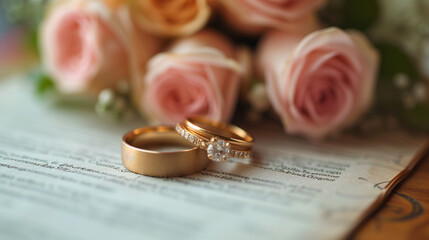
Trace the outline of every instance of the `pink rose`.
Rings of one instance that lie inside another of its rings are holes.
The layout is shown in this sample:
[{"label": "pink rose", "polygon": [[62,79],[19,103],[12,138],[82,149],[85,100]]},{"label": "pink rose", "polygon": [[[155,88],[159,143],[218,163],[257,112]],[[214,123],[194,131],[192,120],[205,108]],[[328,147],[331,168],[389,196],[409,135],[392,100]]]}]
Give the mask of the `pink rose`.
[{"label": "pink rose", "polygon": [[292,35],[279,32],[269,33],[259,46],[258,63],[266,78],[268,95],[273,106],[282,119],[286,132],[293,134],[300,134],[312,138],[320,138],[340,130],[351,125],[369,108],[372,101],[378,63],[378,54],[363,35],[355,31],[345,32],[335,27],[323,30],[317,31],[303,38],[298,35]]},{"label": "pink rose", "polygon": [[238,29],[250,33],[255,33],[259,32],[265,28],[272,28],[291,31],[295,32],[299,31],[308,33],[317,28],[318,28],[318,24],[315,12],[325,4],[326,0],[232,0],[218,0],[225,10],[223,12],[230,23]]},{"label": "pink rose", "polygon": [[145,78],[145,84],[140,103],[141,108],[152,121],[160,123],[173,124],[181,121],[187,117],[199,115],[204,116],[220,121],[229,121],[234,111],[241,77],[244,73],[240,70],[244,69],[240,64],[243,54],[235,51],[232,43],[225,37],[213,31],[206,30],[189,37],[178,40],[167,52],[161,53],[152,58],[148,65],[148,69]]},{"label": "pink rose", "polygon": [[117,85],[118,81],[123,81],[129,79],[129,57],[128,40],[123,32],[123,28],[112,11],[100,1],[74,0],[76,1],[62,1],[54,4],[49,10],[41,26],[41,56],[47,73],[51,75],[56,83],[58,89],[63,92],[71,94],[76,93],[96,93],[102,89],[108,87],[113,87]]}]

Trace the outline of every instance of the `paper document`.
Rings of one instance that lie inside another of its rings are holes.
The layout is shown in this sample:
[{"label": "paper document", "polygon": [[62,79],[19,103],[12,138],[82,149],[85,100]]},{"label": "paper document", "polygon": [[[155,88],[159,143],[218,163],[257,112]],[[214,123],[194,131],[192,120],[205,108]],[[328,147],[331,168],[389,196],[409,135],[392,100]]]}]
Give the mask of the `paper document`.
[{"label": "paper document", "polygon": [[190,176],[178,178],[152,178],[131,173],[122,166],[120,155],[122,135],[142,123],[112,123],[98,117],[88,108],[57,104],[35,97],[29,81],[20,76],[0,81],[0,239],[41,239],[45,240],[72,239],[104,240],[119,239],[340,239],[345,237],[359,222],[365,214],[381,200],[397,181],[413,166],[424,151],[426,143],[424,139],[393,132],[368,136],[347,136],[321,143],[313,143],[300,138],[287,137],[278,124],[263,124],[247,129],[255,138],[255,158],[250,165],[231,162],[213,162],[205,170]]}]

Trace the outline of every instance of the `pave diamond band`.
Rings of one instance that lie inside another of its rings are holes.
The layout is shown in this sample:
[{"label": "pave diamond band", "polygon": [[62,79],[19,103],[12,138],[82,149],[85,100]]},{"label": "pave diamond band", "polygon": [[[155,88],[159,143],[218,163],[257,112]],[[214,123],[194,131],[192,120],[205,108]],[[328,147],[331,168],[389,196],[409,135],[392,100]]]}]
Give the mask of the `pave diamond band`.
[{"label": "pave diamond band", "polygon": [[[250,159],[251,155],[253,140],[244,130],[234,126],[229,129],[229,125],[221,125],[212,121],[206,121],[202,118],[198,118],[198,121],[197,121],[193,119],[188,119],[183,123],[177,124],[176,131],[184,138],[193,144],[207,151],[207,155],[210,160],[217,161],[225,161],[229,158],[235,158]],[[185,124],[189,122],[193,124],[197,122],[195,125],[196,127],[199,121],[205,121],[204,124],[208,123],[217,126],[225,126],[219,132],[224,134],[216,134],[216,128],[211,128],[210,131],[202,131],[198,128],[192,128],[193,125]],[[241,130],[240,134],[244,136],[243,132],[247,138],[242,137],[231,130],[235,130],[237,129]],[[227,133],[228,129],[231,133]],[[236,138],[231,138],[232,135]]]},{"label": "pave diamond band", "polygon": [[251,158],[251,151],[243,151],[231,149],[228,142],[224,140],[215,138],[208,140],[187,131],[179,124],[176,127],[176,131],[184,138],[193,144],[207,151],[209,159],[216,161],[224,161],[228,158],[242,158],[246,159]]}]

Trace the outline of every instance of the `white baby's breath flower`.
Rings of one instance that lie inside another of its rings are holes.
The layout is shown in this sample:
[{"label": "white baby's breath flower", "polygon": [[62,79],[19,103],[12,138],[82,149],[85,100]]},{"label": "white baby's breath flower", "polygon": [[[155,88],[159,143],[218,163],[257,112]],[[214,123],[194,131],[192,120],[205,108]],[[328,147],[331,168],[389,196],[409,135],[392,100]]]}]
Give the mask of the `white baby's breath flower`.
[{"label": "white baby's breath flower", "polygon": [[251,87],[251,88],[248,94],[247,99],[251,106],[254,111],[258,112],[263,112],[269,109],[270,104],[268,98],[266,87],[264,83],[258,83]]},{"label": "white baby's breath flower", "polygon": [[374,39],[394,43],[404,47],[406,51],[418,57],[421,47],[421,42],[423,39],[428,37],[427,34],[429,28],[429,24],[419,9],[419,0],[379,0],[381,12],[379,19],[371,29],[370,34]]},{"label": "white baby's breath flower", "polygon": [[396,87],[400,89],[404,89],[408,87],[410,81],[408,75],[407,75],[403,73],[399,73],[394,76],[393,81]]},{"label": "white baby's breath flower", "polygon": [[[370,29],[369,34],[375,41],[392,43],[400,47],[417,62],[417,66],[423,74],[423,78],[429,80],[429,0],[378,0],[381,9],[379,18],[372,28]],[[395,79],[395,85],[399,88],[403,88],[404,79]],[[410,98],[407,98],[406,102],[411,103]]]},{"label": "white baby's breath flower", "polygon": [[427,96],[426,87],[424,83],[420,82],[415,84],[412,91],[413,91],[413,95],[417,101],[422,102],[426,100]]},{"label": "white baby's breath flower", "polygon": [[111,89],[103,89],[98,96],[98,103],[100,103],[102,105],[110,105],[114,101],[115,95],[114,91]]}]

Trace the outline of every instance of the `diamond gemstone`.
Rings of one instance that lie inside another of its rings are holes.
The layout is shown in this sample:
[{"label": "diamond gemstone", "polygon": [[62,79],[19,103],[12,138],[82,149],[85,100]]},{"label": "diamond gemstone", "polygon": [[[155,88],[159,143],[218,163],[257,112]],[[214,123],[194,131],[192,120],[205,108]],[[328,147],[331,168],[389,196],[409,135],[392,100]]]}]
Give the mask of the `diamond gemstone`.
[{"label": "diamond gemstone", "polygon": [[207,151],[208,158],[214,161],[222,161],[226,160],[229,156],[230,152],[229,144],[226,141],[218,139],[215,139],[208,144]]}]

